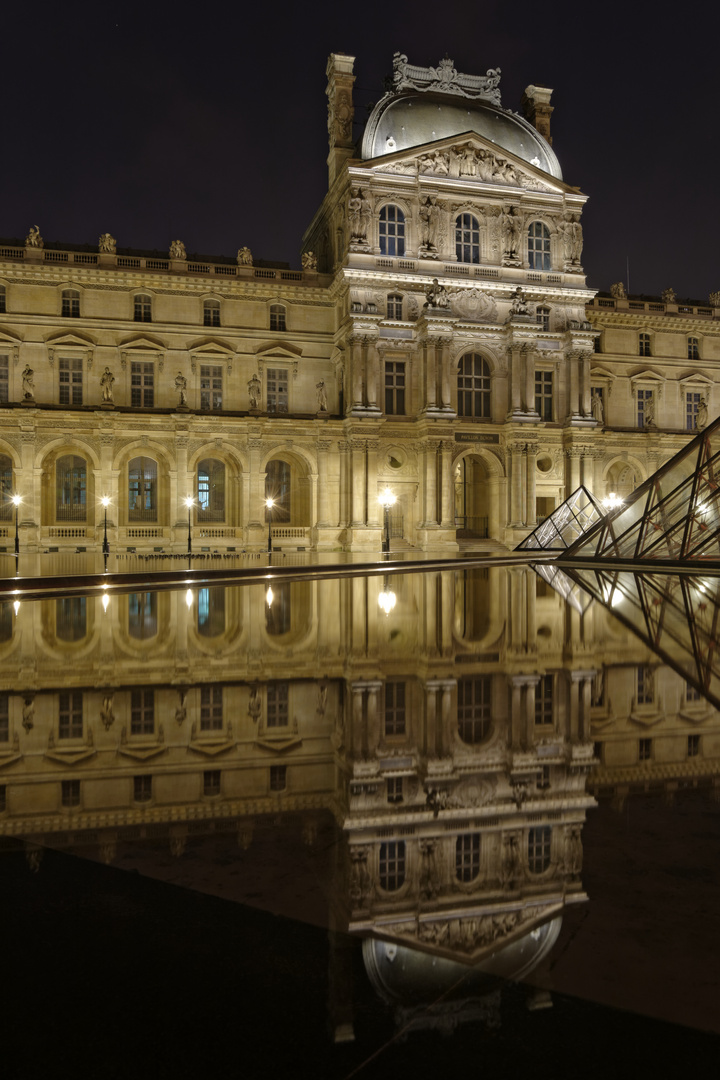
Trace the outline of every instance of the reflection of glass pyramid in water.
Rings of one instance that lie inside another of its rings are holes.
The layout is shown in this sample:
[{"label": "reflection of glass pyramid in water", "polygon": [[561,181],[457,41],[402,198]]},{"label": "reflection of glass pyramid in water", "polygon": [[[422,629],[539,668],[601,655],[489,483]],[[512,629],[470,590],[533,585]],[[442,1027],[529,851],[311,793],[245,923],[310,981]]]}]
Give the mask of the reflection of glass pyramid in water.
[{"label": "reflection of glass pyramid in water", "polygon": [[624,505],[606,516],[575,542],[560,558],[592,558],[659,561],[720,560],[720,418],[702,432],[626,499]]},{"label": "reflection of glass pyramid in water", "polygon": [[605,512],[596,499],[584,486],[580,486],[520,543],[515,550],[519,551],[540,550],[551,551],[568,549],[604,516]]}]

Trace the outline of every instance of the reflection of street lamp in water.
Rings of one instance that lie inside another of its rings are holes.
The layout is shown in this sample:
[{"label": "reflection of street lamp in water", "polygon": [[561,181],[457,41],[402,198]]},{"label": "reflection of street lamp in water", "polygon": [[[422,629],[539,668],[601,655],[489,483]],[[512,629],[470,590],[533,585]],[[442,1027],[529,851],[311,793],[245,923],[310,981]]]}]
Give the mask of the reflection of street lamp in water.
[{"label": "reflection of street lamp in water", "polygon": [[194,499],[188,495],[185,499],[185,503],[188,511],[188,539],[187,550],[189,556],[192,552],[191,515],[191,513],[194,503]]},{"label": "reflection of street lamp in water", "polygon": [[274,599],[274,595],[271,586],[268,587],[266,594],[266,603],[269,610],[271,607]]},{"label": "reflection of street lamp in water", "polygon": [[378,500],[383,508],[383,526],[382,553],[389,553],[390,543],[389,508],[396,503],[396,496],[387,486],[379,496]]},{"label": "reflection of street lamp in water", "polygon": [[396,605],[396,595],[393,591],[388,589],[388,581],[386,577],[383,582],[383,587],[378,599],[379,607],[384,611],[386,618]]},{"label": "reflection of street lamp in water", "polygon": [[106,495],[101,498],[101,502],[104,508],[104,534],[102,550],[104,555],[109,555],[109,546],[107,532],[107,508],[111,499]]},{"label": "reflection of street lamp in water", "polygon": [[267,545],[268,554],[272,553],[272,535],[271,530],[272,516],[272,512],[274,504],[274,499],[271,497],[267,497],[265,502],[268,513],[268,547]]},{"label": "reflection of street lamp in water", "polygon": [[22,500],[20,494],[14,494],[12,497],[12,501],[15,507],[15,553],[16,559],[19,555],[19,542],[18,519],[18,511],[19,505]]}]

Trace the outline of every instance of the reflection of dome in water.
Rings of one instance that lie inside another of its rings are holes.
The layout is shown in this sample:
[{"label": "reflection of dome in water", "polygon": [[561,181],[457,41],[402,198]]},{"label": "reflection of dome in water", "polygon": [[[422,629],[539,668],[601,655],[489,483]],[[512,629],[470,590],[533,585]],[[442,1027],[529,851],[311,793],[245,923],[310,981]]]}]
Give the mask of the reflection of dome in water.
[{"label": "reflection of dome in water", "polygon": [[485,994],[494,988],[498,979],[517,980],[526,977],[547,954],[556,942],[562,923],[562,916],[558,916],[507,945],[479,964],[472,966],[404,945],[368,938],[363,941],[363,958],[368,977],[379,996],[391,1003],[411,1004],[435,999],[457,987],[457,996],[464,998]]},{"label": "reflection of dome in water", "polygon": [[558,179],[563,178],[559,161],[548,143],[530,123],[518,114],[504,110],[486,101],[460,100],[442,94],[409,92],[383,98],[373,110],[368,121],[362,143],[361,157],[366,160],[472,132]]}]

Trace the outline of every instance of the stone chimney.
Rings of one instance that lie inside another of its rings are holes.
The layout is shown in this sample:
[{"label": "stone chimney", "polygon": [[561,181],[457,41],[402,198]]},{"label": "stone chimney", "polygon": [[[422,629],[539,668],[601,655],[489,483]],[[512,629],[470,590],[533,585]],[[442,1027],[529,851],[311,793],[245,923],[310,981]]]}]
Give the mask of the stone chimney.
[{"label": "stone chimney", "polygon": [[354,147],[352,126],[354,113],[352,95],[355,78],[353,73],[354,57],[344,54],[334,53],[329,56],[326,72],[327,78],[329,153],[327,161],[329,170],[329,185],[332,186],[344,163],[353,155]]},{"label": "stone chimney", "polygon": [[521,102],[521,106],[524,116],[548,142],[552,146],[552,138],[550,132],[550,118],[553,111],[550,101],[553,92],[551,89],[530,85],[525,89]]}]

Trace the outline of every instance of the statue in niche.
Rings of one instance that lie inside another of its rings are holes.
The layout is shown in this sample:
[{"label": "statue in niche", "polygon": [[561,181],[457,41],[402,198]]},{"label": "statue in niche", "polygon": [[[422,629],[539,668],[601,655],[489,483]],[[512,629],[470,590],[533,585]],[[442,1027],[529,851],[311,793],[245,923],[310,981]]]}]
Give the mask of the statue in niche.
[{"label": "statue in niche", "polygon": [[643,418],[645,427],[655,427],[655,396],[653,392],[650,397],[644,400]]},{"label": "statue in niche", "polygon": [[520,286],[518,286],[515,291],[511,299],[510,311],[512,315],[530,315],[529,308],[524,295]]},{"label": "statue in niche", "polygon": [[351,229],[351,237],[354,242],[367,243],[367,236],[371,215],[371,206],[362,189],[358,188],[351,192],[349,203],[349,209]]},{"label": "statue in niche", "polygon": [[591,401],[591,409],[593,418],[601,425],[604,421],[604,409],[602,396],[599,394],[593,394]]},{"label": "statue in niche", "polygon": [[316,385],[316,389],[318,409],[319,412],[328,412],[328,403],[327,392],[324,380],[320,380]]},{"label": "statue in niche", "polygon": [[237,254],[237,261],[238,265],[247,266],[253,266],[253,257],[250,247],[244,246],[239,248]]},{"label": "statue in niche", "polygon": [[26,400],[32,400],[34,397],[34,373],[33,369],[26,365],[22,373],[22,386],[23,398]]},{"label": "statue in niche", "polygon": [[436,250],[440,214],[440,209],[435,198],[430,196],[420,206],[420,212],[421,246],[426,250]]},{"label": "statue in niche", "polygon": [[444,286],[440,285],[437,278],[434,278],[432,283],[426,293],[426,303],[422,306],[433,308],[447,308],[449,305],[449,299],[447,291]]},{"label": "statue in niche", "polygon": [[706,397],[701,397],[697,409],[695,420],[695,424],[696,430],[701,431],[707,426],[709,417],[708,414],[708,405]]},{"label": "statue in niche", "polygon": [[257,685],[253,685],[250,691],[250,695],[248,707],[248,714],[253,723],[257,723],[260,718],[262,710],[261,700],[259,687]]},{"label": "statue in niche", "polygon": [[573,264],[579,265],[580,263],[583,246],[583,231],[580,222],[579,215],[575,214],[571,216],[569,225],[569,243],[570,257]]},{"label": "statue in niche", "polygon": [[250,409],[256,411],[260,409],[261,395],[261,382],[256,373],[254,373],[252,377],[248,382],[247,386],[250,400]]},{"label": "statue in niche", "polygon": [[179,395],[179,406],[183,407],[187,406],[187,380],[180,371],[179,371],[175,379],[175,388]]},{"label": "statue in niche", "polygon": [[114,401],[113,392],[113,386],[115,378],[111,370],[106,366],[105,370],[102,375],[100,380],[102,391],[102,401],[105,403],[111,403]]},{"label": "statue in niche", "polygon": [[102,705],[100,711],[100,717],[106,732],[111,727],[115,719],[113,705],[113,693],[109,693],[104,695]]},{"label": "statue in niche", "polygon": [[622,282],[618,282],[611,285],[610,290],[610,295],[616,299],[626,299],[627,293],[624,285]]},{"label": "statue in niche", "polygon": [[169,250],[169,258],[177,260],[186,260],[187,256],[185,246],[183,242],[179,240],[175,240],[171,242]]},{"label": "statue in niche", "polygon": [[669,304],[674,304],[676,301],[676,294],[673,288],[666,288],[661,294],[661,298],[664,303]]},{"label": "statue in niche", "polygon": [[34,728],[34,716],[35,710],[34,699],[31,697],[25,697],[23,702],[22,715],[22,725],[25,731],[29,733]]},{"label": "statue in niche", "polygon": [[521,241],[521,220],[519,212],[514,206],[503,207],[500,217],[500,223],[503,240],[503,252],[506,257],[518,258],[518,253]]},{"label": "statue in niche", "polygon": [[183,689],[178,691],[178,704],[175,711],[175,719],[178,725],[181,726],[187,717],[187,706],[186,708],[187,691]]},{"label": "statue in niche", "polygon": [[39,232],[39,228],[37,225],[31,226],[25,241],[25,246],[29,248],[42,249],[44,246],[44,241]]},{"label": "statue in niche", "polygon": [[108,231],[99,237],[98,246],[99,253],[110,254],[116,254],[116,240]]},{"label": "statue in niche", "polygon": [[311,251],[305,251],[301,257],[301,265],[303,270],[308,271],[317,271],[318,265],[318,260],[316,255]]}]

